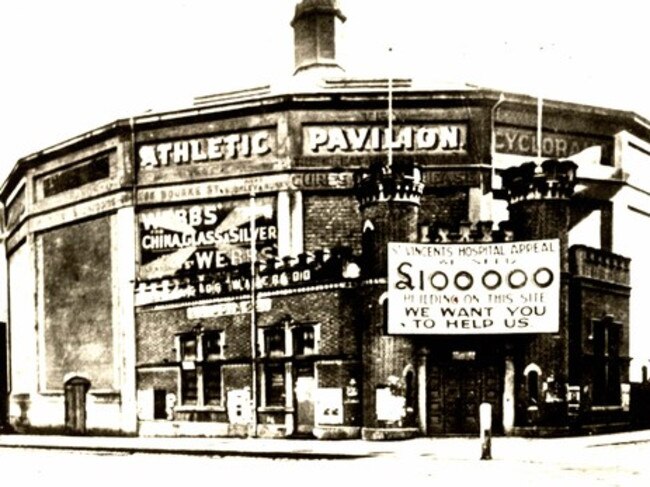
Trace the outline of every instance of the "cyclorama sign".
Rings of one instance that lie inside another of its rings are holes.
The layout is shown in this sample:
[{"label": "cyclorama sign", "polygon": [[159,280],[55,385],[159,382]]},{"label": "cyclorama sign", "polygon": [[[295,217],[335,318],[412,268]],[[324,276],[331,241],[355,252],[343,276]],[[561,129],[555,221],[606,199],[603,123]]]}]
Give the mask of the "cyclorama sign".
[{"label": "cyclorama sign", "polygon": [[425,334],[448,335],[526,333],[555,333],[559,328],[560,253],[558,239],[493,244],[444,245],[432,244],[388,243],[388,333],[393,334]]}]

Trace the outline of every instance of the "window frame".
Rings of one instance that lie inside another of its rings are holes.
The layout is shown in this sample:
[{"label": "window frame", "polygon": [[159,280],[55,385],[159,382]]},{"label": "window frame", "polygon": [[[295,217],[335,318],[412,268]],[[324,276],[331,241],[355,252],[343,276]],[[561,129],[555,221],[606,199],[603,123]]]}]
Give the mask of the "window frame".
[{"label": "window frame", "polygon": [[[225,357],[226,337],[225,331],[221,329],[203,329],[203,327],[198,327],[190,331],[178,333],[175,338],[176,343],[177,357],[180,367],[178,377],[178,396],[180,400],[177,409],[181,410],[185,408],[193,410],[200,409],[207,409],[224,410],[224,404],[223,361]],[[192,374],[195,378],[195,385],[192,389],[196,389],[196,399],[187,399],[187,381]],[[208,346],[208,339],[217,335],[219,353],[209,353]],[[212,388],[217,393],[211,394],[208,389],[211,385],[214,386],[215,382],[210,380],[209,375],[216,370],[215,376],[218,380],[218,386]],[[194,353],[187,354],[185,349],[188,342],[195,342],[192,348]]]}]

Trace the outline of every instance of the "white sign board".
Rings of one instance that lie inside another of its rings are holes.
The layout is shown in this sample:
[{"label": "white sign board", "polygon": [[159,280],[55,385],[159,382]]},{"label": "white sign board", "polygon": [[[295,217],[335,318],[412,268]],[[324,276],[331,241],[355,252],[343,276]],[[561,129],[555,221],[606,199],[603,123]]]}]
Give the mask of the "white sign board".
[{"label": "white sign board", "polygon": [[389,387],[376,388],[376,416],[379,421],[398,421],[404,417],[405,413],[405,397],[393,395]]},{"label": "white sign board", "polygon": [[547,333],[558,332],[559,326],[560,251],[559,239],[487,244],[434,244],[388,243],[388,334],[460,335],[473,334]]},{"label": "white sign board", "polygon": [[343,393],[341,388],[320,388],[316,390],[315,419],[316,424],[325,425],[334,425],[343,423]]},{"label": "white sign board", "polygon": [[[232,301],[210,305],[204,305],[188,307],[186,313],[188,319],[200,319],[249,314],[252,308],[251,301]],[[272,300],[268,298],[258,298],[256,301],[256,311],[261,312],[266,312],[271,310],[272,304]]]}]

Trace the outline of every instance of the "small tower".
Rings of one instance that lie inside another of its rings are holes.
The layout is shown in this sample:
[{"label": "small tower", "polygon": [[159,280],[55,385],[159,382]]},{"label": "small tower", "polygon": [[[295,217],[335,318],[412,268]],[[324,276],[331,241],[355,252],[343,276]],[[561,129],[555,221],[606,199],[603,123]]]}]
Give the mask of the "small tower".
[{"label": "small tower", "polygon": [[316,70],[331,72],[340,75],[344,72],[336,60],[336,28],[337,20],[345,22],[346,18],[339,9],[337,0],[303,0],[296,5],[294,17],[290,25],[294,28],[295,74]]},{"label": "small tower", "polygon": [[502,177],[504,188],[507,192],[510,216],[516,240],[559,238],[561,246],[562,266],[563,271],[568,271],[568,236],[570,212],[569,201],[574,191],[577,165],[571,161],[546,160],[539,166],[533,162],[525,163],[517,167],[512,167],[505,170]]},{"label": "small tower", "polygon": [[[538,369],[539,387],[534,393],[546,391],[556,397],[557,401],[547,402],[541,397],[533,419],[528,418],[533,424],[537,421],[559,421],[565,398],[565,393],[569,372],[570,329],[569,322],[569,261],[568,242],[570,223],[570,199],[574,191],[577,165],[571,161],[546,160],[539,166],[532,161],[506,170],[503,175],[503,186],[506,191],[509,204],[510,218],[515,240],[559,239],[561,279],[560,288],[559,333],[535,335],[531,337],[523,354],[519,359],[524,370]],[[519,385],[520,391],[527,387],[531,387],[529,380]]]},{"label": "small tower", "polygon": [[[363,422],[362,437],[369,439],[389,439],[417,433],[415,426],[415,353],[412,339],[400,336],[387,335],[387,297],[386,293],[387,259],[387,242],[416,242],[418,235],[418,220],[420,201],[424,189],[419,168],[412,161],[396,159],[390,167],[378,161],[355,175],[355,192],[360,205],[362,221],[362,305],[360,309],[359,324],[361,328],[363,372]],[[390,405],[404,403],[403,414],[395,414],[395,407],[391,412]]]}]

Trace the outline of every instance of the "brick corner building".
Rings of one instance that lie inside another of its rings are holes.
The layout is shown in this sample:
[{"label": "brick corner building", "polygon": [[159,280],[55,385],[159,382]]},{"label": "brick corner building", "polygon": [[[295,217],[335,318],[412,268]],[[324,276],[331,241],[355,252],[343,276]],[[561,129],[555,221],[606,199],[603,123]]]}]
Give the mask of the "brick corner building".
[{"label": "brick corner building", "polygon": [[478,433],[478,405],[491,403],[495,430],[504,434],[559,434],[608,427],[631,427],[630,400],[635,384],[646,382],[650,351],[644,319],[650,285],[643,274],[650,260],[638,234],[650,228],[650,138],[649,123],[632,113],[545,100],[539,161],[536,98],[484,89],[419,87],[413,80],[347,78],[336,57],[336,35],[346,18],[334,0],[302,0],[295,8],[295,72],[288,89],[276,90],[267,86],[196,98],[194,107],[120,120],[19,160],[0,190],[4,213],[4,241],[8,316],[0,340],[0,423],[17,431],[106,432],[147,435],[296,437],[385,439]]}]

